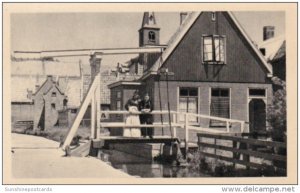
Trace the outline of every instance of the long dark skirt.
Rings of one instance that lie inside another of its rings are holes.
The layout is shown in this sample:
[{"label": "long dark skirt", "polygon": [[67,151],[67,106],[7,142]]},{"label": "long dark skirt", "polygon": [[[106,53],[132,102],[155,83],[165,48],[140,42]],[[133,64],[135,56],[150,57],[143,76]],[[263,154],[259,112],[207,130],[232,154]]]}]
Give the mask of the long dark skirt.
[{"label": "long dark skirt", "polygon": [[[151,115],[140,115],[140,118],[141,124],[147,124],[152,125],[153,123],[153,116]],[[141,135],[144,136],[153,136],[154,133],[154,129],[151,127],[147,127],[145,128],[141,128]]]}]

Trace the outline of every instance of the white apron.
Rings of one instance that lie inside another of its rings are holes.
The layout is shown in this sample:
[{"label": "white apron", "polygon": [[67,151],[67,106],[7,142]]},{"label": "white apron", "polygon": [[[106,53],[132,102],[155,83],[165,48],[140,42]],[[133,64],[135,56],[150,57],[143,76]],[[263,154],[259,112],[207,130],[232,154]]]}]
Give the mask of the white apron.
[{"label": "white apron", "polygon": [[[128,137],[139,137],[141,136],[141,132],[140,128],[124,128],[123,132],[123,136]],[[139,115],[131,115],[131,114],[127,116],[125,124],[128,125],[140,125],[140,122]],[[133,106],[129,107],[129,112],[138,112],[138,111],[137,107]]]}]

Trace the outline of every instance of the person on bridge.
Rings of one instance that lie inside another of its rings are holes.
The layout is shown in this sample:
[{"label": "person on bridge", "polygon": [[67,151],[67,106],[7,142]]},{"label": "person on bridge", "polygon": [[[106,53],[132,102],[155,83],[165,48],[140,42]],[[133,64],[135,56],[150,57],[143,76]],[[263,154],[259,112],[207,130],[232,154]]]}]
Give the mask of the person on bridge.
[{"label": "person on bridge", "polygon": [[[141,101],[139,96],[138,91],[136,91],[131,99],[128,100],[125,106],[125,109],[130,112],[126,119],[126,125],[140,125],[140,121],[139,116],[137,113],[139,112],[139,105],[140,101]],[[130,137],[139,137],[141,136],[141,132],[140,128],[124,128],[123,136]]]},{"label": "person on bridge", "polygon": [[[153,118],[152,114],[149,113],[152,112],[153,108],[153,106],[152,101],[151,101],[148,93],[146,93],[143,100],[140,102],[139,109],[140,110],[142,114],[140,116],[140,120],[141,124],[153,124]],[[141,128],[141,133],[143,137],[150,136],[148,137],[153,138],[153,128],[149,127],[145,127],[147,128]]]}]

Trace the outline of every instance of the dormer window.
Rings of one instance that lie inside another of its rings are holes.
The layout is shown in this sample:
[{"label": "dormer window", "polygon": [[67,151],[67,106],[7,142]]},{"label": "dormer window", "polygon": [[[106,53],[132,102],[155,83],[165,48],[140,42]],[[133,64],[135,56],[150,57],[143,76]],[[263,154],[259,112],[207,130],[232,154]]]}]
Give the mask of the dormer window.
[{"label": "dormer window", "polygon": [[209,36],[204,36],[203,39],[203,62],[207,64],[225,64],[225,38],[224,36],[216,35],[211,35]]},{"label": "dormer window", "polygon": [[56,97],[56,92],[52,92],[51,96],[54,97]]},{"label": "dormer window", "polygon": [[148,35],[149,41],[155,41],[155,32],[151,31],[149,31]]}]

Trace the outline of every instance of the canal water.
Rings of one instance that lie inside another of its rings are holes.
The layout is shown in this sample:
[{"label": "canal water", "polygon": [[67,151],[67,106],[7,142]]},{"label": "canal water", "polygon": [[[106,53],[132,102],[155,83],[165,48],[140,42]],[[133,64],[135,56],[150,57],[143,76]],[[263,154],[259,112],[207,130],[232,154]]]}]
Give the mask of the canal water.
[{"label": "canal water", "polygon": [[200,171],[195,171],[189,167],[172,166],[169,164],[163,164],[144,158],[133,155],[115,150],[104,150],[103,152],[106,158],[105,159],[110,162],[113,167],[122,171],[129,174],[129,175],[136,176],[144,178],[167,177],[173,178],[192,177],[202,177],[208,175],[198,172]]}]

